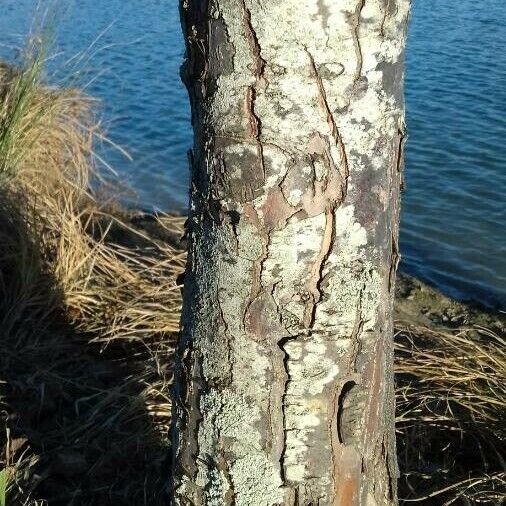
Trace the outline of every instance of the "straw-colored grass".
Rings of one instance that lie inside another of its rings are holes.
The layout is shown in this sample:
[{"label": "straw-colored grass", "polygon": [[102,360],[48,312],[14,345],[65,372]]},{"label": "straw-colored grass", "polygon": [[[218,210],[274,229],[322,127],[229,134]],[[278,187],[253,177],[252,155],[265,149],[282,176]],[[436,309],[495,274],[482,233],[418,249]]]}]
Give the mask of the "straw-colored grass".
[{"label": "straw-colored grass", "polygon": [[401,495],[408,503],[443,505],[458,504],[501,504],[506,498],[505,444],[506,440],[505,410],[506,388],[506,342],[496,333],[488,329],[477,327],[452,331],[417,326],[409,323],[400,323],[397,344],[396,368],[398,385],[397,392],[397,425],[399,433],[399,462],[402,470]]},{"label": "straw-colored grass", "polygon": [[160,504],[167,473],[164,469],[168,445],[170,357],[178,324],[180,293],[175,279],[184,267],[184,252],[174,247],[181,233],[182,219],[162,215],[143,220],[122,219],[121,213],[110,213],[94,196],[89,184],[94,172],[93,139],[102,137],[93,114],[94,102],[76,90],[53,90],[42,84],[42,51],[35,45],[24,69],[14,70],[4,66],[0,70],[0,330],[2,337],[0,344],[0,408],[5,425],[2,441],[8,504],[68,504]]},{"label": "straw-colored grass", "polygon": [[[164,505],[164,491],[170,471],[167,465],[170,410],[171,357],[180,311],[180,288],[175,281],[184,268],[185,254],[178,240],[182,232],[182,219],[163,215],[145,217],[111,210],[110,202],[97,199],[89,184],[96,175],[94,141],[104,139],[93,113],[95,102],[76,90],[52,90],[43,84],[43,51],[34,46],[22,70],[0,66],[0,372],[0,414],[5,426],[0,438],[1,462],[5,471],[0,475],[0,505],[2,498],[2,480],[6,481],[7,505]],[[406,504],[498,504],[505,497],[504,452],[504,377],[506,361],[504,343],[497,334],[480,328],[466,331],[445,331],[398,323],[397,343],[399,459],[402,471],[401,496]]]}]

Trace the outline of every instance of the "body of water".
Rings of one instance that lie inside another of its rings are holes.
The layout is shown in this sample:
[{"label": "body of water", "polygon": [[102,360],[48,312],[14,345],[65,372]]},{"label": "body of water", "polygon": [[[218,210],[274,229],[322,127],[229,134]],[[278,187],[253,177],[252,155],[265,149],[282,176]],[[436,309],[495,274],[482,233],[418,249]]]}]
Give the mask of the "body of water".
[{"label": "body of water", "polygon": [[[505,222],[506,160],[506,39],[502,22],[506,17],[506,3],[495,0],[441,0],[414,0],[407,55],[406,93],[407,97],[409,138],[406,151],[406,171],[407,189],[403,197],[403,219],[401,231],[402,268],[455,297],[475,300],[492,305],[506,305],[506,245]],[[87,92],[103,100],[103,116],[110,137],[131,152],[134,161],[129,161],[112,149],[103,148],[103,155],[138,193],[138,202],[143,208],[184,209],[187,203],[187,171],[186,152],[192,143],[188,102],[178,71],[184,53],[179,24],[177,0],[59,0],[65,10],[58,24],[55,67],[83,50],[87,55],[79,63],[84,70],[80,83],[88,83]],[[12,59],[30,27],[35,0],[2,0],[0,7],[0,57]]]}]

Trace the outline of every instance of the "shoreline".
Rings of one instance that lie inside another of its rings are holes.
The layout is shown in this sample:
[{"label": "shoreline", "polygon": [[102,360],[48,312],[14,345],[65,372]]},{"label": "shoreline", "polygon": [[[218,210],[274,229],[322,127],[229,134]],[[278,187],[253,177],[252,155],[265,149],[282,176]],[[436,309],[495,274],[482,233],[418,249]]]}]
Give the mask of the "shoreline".
[{"label": "shoreline", "polygon": [[462,327],[475,326],[489,327],[500,333],[506,332],[506,314],[499,310],[487,308],[473,301],[467,302],[456,300],[446,295],[419,279],[402,272],[398,272],[396,283],[395,314],[395,320],[410,321],[423,326],[455,330]]},{"label": "shoreline", "polygon": [[[417,324],[430,327],[434,326],[447,329],[455,329],[461,326],[474,325],[489,326],[501,332],[506,332],[506,313],[498,307],[490,307],[475,300],[459,300],[446,294],[438,288],[418,277],[408,273],[399,268],[397,272],[395,302],[395,320],[412,321]],[[170,216],[185,222],[186,214],[182,212],[154,212],[143,209],[128,208],[124,209],[120,206],[115,211],[123,220],[157,235],[156,230],[157,217],[162,216]],[[166,234],[159,239],[168,240],[171,246],[182,250],[186,250],[186,244],[177,236],[168,237]]]}]

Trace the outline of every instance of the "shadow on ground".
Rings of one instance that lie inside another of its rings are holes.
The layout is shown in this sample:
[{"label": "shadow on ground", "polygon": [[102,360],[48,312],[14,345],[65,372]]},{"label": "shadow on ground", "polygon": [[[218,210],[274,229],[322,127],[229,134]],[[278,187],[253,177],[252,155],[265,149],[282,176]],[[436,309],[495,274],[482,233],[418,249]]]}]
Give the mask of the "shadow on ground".
[{"label": "shadow on ground", "polygon": [[51,272],[45,271],[42,256],[45,246],[38,241],[41,234],[16,211],[16,206],[4,201],[0,207],[0,227],[2,242],[0,252],[0,416],[4,427],[0,434],[0,445],[10,484],[6,500],[9,505],[27,504],[72,505],[155,505],[163,503],[164,487],[168,473],[165,463],[168,446],[167,435],[163,428],[154,425],[145,400],[147,370],[170,366],[168,353],[164,363],[146,355],[143,345],[110,344],[105,350],[89,343],[90,336],[79,334],[64,308],[63,293]]}]

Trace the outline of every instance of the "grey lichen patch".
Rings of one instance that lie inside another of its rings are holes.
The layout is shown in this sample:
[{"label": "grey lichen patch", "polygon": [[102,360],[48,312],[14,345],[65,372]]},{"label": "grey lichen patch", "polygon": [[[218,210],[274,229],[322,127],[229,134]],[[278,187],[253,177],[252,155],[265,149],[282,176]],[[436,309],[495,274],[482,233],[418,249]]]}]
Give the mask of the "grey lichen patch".
[{"label": "grey lichen patch", "polygon": [[318,67],[318,71],[321,76],[323,80],[329,81],[335,79],[344,73],[345,70],[343,65],[341,63],[337,63],[331,62],[333,63],[323,63]]},{"label": "grey lichen patch", "polygon": [[330,13],[330,12],[329,8],[327,4],[327,0],[318,0],[318,14],[321,18],[323,26],[326,30],[328,28]]},{"label": "grey lichen patch", "polygon": [[[212,455],[220,440],[232,440],[231,455],[230,478],[233,484],[236,505],[250,506],[259,505],[269,506],[281,502],[283,494],[281,478],[279,472],[265,454],[263,448],[262,435],[255,425],[261,423],[261,417],[257,406],[247,401],[245,397],[233,391],[225,389],[220,391],[213,390],[202,396],[200,407],[201,411],[206,413],[206,418],[200,426],[199,431],[200,452],[202,461],[206,462],[206,455]],[[224,483],[223,474],[217,473],[209,476],[208,466],[200,464],[201,472],[205,478],[202,482],[202,486],[213,477],[214,483],[212,490],[215,496],[224,495]]]},{"label": "grey lichen patch", "polygon": [[274,471],[272,463],[264,455],[260,454],[250,454],[236,460],[232,465],[231,474],[233,481],[235,493],[235,502],[236,506],[273,506],[282,503],[284,494],[282,481],[280,475]]},{"label": "grey lichen patch", "polygon": [[[206,319],[197,319],[194,325],[193,333],[196,345],[208,351],[202,355],[202,366],[203,372],[208,381],[223,383],[230,378],[230,366],[225,368],[223,364],[230,364],[233,359],[231,352],[231,343],[234,335],[241,331],[241,322],[232,316],[243,310],[244,299],[247,298],[253,261],[245,256],[236,253],[237,243],[239,252],[246,251],[251,254],[255,255],[255,248],[250,244],[255,239],[249,234],[250,228],[245,223],[240,227],[241,233],[236,236],[232,227],[221,227],[208,239],[204,257],[217,259],[211,276],[207,270],[200,275],[200,283],[215,290],[215,298],[212,304],[210,297],[199,296],[199,309],[207,315]],[[234,262],[227,261],[230,255],[234,257]],[[221,333],[222,339],[216,339],[217,333]],[[235,279],[235,283],[230,283],[231,279]]]},{"label": "grey lichen patch", "polygon": [[[349,338],[352,332],[353,324],[356,318],[357,307],[361,307],[362,317],[364,321],[364,330],[374,328],[376,321],[376,311],[380,301],[381,277],[372,263],[357,261],[326,273],[326,282],[324,288],[326,296],[318,306],[317,310],[315,330],[325,332],[328,327],[333,328],[343,335],[347,333]],[[328,322],[325,326],[318,323],[322,321]]]},{"label": "grey lichen patch", "polygon": [[344,206],[335,211],[335,223],[334,236],[339,248],[330,254],[322,274],[323,278],[322,289],[324,296],[316,308],[315,325],[314,330],[324,332],[329,328],[345,328],[354,322],[356,317],[357,305],[360,301],[367,327],[373,327],[375,323],[375,315],[379,300],[381,281],[381,277],[373,261],[366,253],[368,238],[366,230],[355,218],[354,206]]},{"label": "grey lichen patch", "polygon": [[258,229],[256,225],[247,220],[248,217],[243,215],[244,217],[240,227],[237,227],[236,236],[238,243],[238,254],[241,258],[254,261],[261,257],[263,250],[261,242],[259,239]]},{"label": "grey lichen patch", "polygon": [[287,342],[283,347],[287,356],[287,369],[289,380],[284,401],[286,441],[283,459],[286,478],[292,483],[304,483],[309,477],[317,475],[324,476],[330,461],[330,446],[325,427],[329,424],[328,413],[327,387],[333,383],[340,374],[339,358],[345,354],[348,343],[336,341],[334,337],[325,337],[314,334],[309,336],[301,336]]},{"label": "grey lichen patch", "polygon": [[[213,423],[202,423],[202,430],[204,433],[207,425],[207,434],[214,437],[218,435],[235,438],[241,436],[242,424],[247,420],[253,421],[259,418],[255,408],[249,405],[242,396],[228,389],[217,390],[213,389],[203,395],[200,404],[201,411],[206,412],[209,420],[213,420]],[[259,445],[259,438],[255,436],[253,432],[246,434],[242,444],[254,447]]]},{"label": "grey lichen patch", "polygon": [[204,484],[204,498],[206,506],[223,506],[226,502],[226,495],[229,491],[229,485],[223,472],[214,467],[207,469],[207,476],[199,481]]},{"label": "grey lichen patch", "polygon": [[[309,275],[308,268],[314,261],[318,253],[322,234],[325,224],[325,215],[319,215],[300,221],[294,221],[288,224],[284,229],[272,232],[269,250],[270,254],[264,263],[263,276],[262,281],[265,286],[275,286],[273,294],[278,306],[283,308],[283,312],[296,316],[301,323],[304,315],[305,303],[303,289]],[[298,255],[299,251],[304,251],[305,261],[301,263]],[[294,287],[298,287],[298,292],[294,291]]]}]

